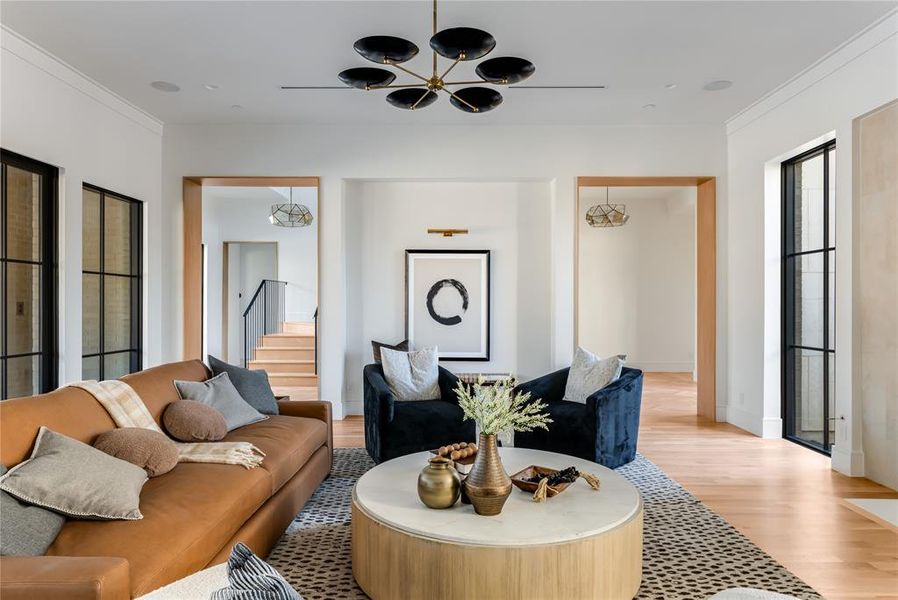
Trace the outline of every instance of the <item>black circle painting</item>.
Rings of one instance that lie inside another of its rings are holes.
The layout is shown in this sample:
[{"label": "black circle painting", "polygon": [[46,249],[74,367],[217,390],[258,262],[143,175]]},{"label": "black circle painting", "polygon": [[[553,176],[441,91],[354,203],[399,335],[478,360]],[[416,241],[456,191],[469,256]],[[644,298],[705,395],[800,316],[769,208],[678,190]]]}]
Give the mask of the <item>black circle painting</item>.
[{"label": "black circle painting", "polygon": [[455,279],[442,279],[433,284],[429,290],[426,297],[426,307],[430,316],[437,322],[443,325],[450,326],[458,325],[462,320],[461,314],[446,316],[439,314],[434,307],[434,300],[439,292],[445,288],[456,291],[462,300],[461,313],[463,314],[467,311],[469,304],[469,295],[467,290],[461,282]]}]

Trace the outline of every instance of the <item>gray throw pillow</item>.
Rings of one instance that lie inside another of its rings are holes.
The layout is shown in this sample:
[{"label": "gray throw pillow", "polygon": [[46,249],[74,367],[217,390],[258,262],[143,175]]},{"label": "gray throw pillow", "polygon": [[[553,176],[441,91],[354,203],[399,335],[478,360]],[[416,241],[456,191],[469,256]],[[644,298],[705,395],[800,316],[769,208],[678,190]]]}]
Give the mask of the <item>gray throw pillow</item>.
[{"label": "gray throw pillow", "polygon": [[249,404],[261,413],[271,415],[278,415],[278,406],[273,392],[270,385],[267,373],[263,370],[252,370],[229,364],[209,354],[208,361],[214,376],[223,373],[227,373],[232,383],[242,398]]},{"label": "gray throw pillow", "polygon": [[603,359],[579,346],[575,352],[565,388],[564,401],[586,404],[588,397],[619,378],[626,360],[626,355],[618,355]]},{"label": "gray throw pillow", "polygon": [[436,347],[432,347],[406,353],[382,348],[382,365],[386,382],[398,401],[412,401],[440,399],[438,356],[438,351]]},{"label": "gray throw pillow", "polygon": [[15,466],[0,478],[0,488],[21,501],[43,507],[73,518],[107,520],[138,520],[143,518],[139,508],[139,494],[148,477],[144,469],[110,455],[79,441],[41,427],[36,440],[34,449],[29,459]]},{"label": "gray throw pillow", "polygon": [[[65,517],[61,515],[37,506],[30,506],[19,501],[8,493],[0,491],[0,556],[35,556],[44,555],[57,536],[65,521]],[[6,473],[8,468],[0,464],[0,476]]]},{"label": "gray throw pillow", "polygon": [[204,382],[184,381],[176,380],[174,383],[182,399],[196,401],[210,406],[221,412],[224,417],[228,431],[269,418],[247,403],[241,396],[230,380],[228,373],[221,373]]},{"label": "gray throw pillow", "polygon": [[382,357],[381,350],[385,348],[398,351],[407,352],[409,349],[409,341],[406,339],[394,345],[389,344],[372,340],[372,349],[374,362],[378,364],[382,364]]}]

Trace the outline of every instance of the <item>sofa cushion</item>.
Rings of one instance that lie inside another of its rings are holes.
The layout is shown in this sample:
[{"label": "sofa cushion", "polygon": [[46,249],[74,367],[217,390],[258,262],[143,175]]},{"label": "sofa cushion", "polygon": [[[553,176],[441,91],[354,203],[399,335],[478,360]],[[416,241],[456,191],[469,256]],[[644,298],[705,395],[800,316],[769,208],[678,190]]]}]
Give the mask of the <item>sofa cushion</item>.
[{"label": "sofa cushion", "polygon": [[102,522],[78,520],[68,521],[46,554],[61,556],[113,556],[129,560],[132,595],[138,596],[205,567],[245,522],[271,496],[271,475],[264,469],[246,469],[232,465],[200,463],[180,463],[175,469],[164,475],[149,480],[142,490],[140,505],[144,518],[139,521],[116,521]]},{"label": "sofa cushion", "polygon": [[302,468],[315,451],[327,444],[328,434],[327,423],[316,419],[274,415],[263,421],[258,422],[234,430],[225,437],[224,441],[246,441],[252,443],[266,454],[261,466],[271,474],[271,494],[278,490]]},{"label": "sofa cushion", "polygon": [[174,439],[184,442],[214,442],[223,439],[227,432],[227,424],[223,415],[216,409],[203,403],[191,400],[179,400],[168,405],[163,414],[163,422],[166,430]]},{"label": "sofa cushion", "polygon": [[178,446],[162,432],[136,427],[126,427],[105,432],[99,436],[94,443],[94,447],[110,455],[140,467],[144,469],[149,477],[154,477],[162,475],[170,471],[177,465],[179,458]]},{"label": "sofa cushion", "polygon": [[244,400],[262,414],[273,415],[278,414],[278,406],[270,384],[267,372],[263,370],[251,370],[227,363],[209,354],[208,361],[214,375],[218,375],[222,373],[227,373],[232,383]]},{"label": "sofa cushion", "polygon": [[191,400],[201,402],[210,406],[222,413],[225,419],[228,431],[256,422],[263,420],[267,417],[259,412],[244,400],[230,380],[228,373],[224,372],[203,382],[175,380],[174,383],[183,400]]}]

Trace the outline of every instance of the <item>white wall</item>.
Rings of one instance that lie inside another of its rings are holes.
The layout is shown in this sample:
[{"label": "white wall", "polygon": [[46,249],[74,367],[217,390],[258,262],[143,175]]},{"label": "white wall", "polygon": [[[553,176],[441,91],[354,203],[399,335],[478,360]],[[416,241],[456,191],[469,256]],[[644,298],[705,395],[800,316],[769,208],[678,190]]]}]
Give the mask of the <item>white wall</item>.
[{"label": "white wall", "polygon": [[[82,315],[81,277],[82,260],[81,221],[82,183],[89,183],[144,201],[144,365],[158,364],[163,357],[162,288],[169,283],[164,277],[160,258],[163,233],[160,176],[162,161],[162,124],[6,28],[0,29],[0,86],[3,92],[0,107],[0,144],[4,148],[60,168],[59,213],[59,320],[60,384],[81,379]],[[168,276],[181,272],[170,268]]]},{"label": "white wall", "polygon": [[[360,374],[364,365],[372,362],[371,339],[393,343],[405,338],[405,249],[487,249],[491,251],[491,349],[489,362],[445,361],[441,365],[455,372],[511,372],[526,381],[552,369],[550,235],[551,187],[549,181],[492,182],[351,181],[346,183],[345,206],[353,218],[345,220],[347,313],[346,374]],[[362,389],[360,376],[348,376],[344,396],[348,412],[361,413]],[[447,238],[426,233],[427,227],[466,228],[470,234]]]},{"label": "white wall", "polygon": [[898,371],[895,367],[898,363],[898,101],[858,120],[855,128],[857,151],[855,191],[858,195],[855,214],[857,219],[855,251],[858,259],[855,296],[858,308],[857,362],[859,366],[859,391],[863,404],[863,443],[865,476],[898,491]]},{"label": "white wall", "polygon": [[665,372],[692,372],[695,366],[696,258],[696,188],[611,188],[608,202],[625,205],[630,218],[624,226],[615,228],[591,228],[584,218],[592,205],[605,203],[605,187],[585,187],[580,189],[579,245],[579,285],[578,344],[602,356],[626,353],[628,365],[648,371]]},{"label": "white wall", "polygon": [[[313,216],[313,225],[302,228],[287,228],[272,226],[268,220],[271,204],[288,202],[289,192],[287,188],[212,187],[203,187],[203,242],[207,245],[208,269],[209,274],[206,291],[208,303],[206,320],[209,352],[217,356],[223,355],[221,323],[222,265],[223,242],[250,241],[265,241],[278,242],[276,278],[288,282],[285,294],[286,320],[311,322],[318,300],[318,194],[315,188],[294,188],[294,202],[306,205]],[[235,337],[229,332],[229,347],[233,347]]]},{"label": "white wall", "polygon": [[[182,177],[201,175],[316,175],[321,177],[320,203],[321,267],[321,396],[335,403],[335,414],[341,415],[345,380],[361,378],[361,373],[348,371],[343,359],[347,341],[346,319],[347,261],[346,221],[357,218],[346,198],[346,179],[372,179],[478,181],[518,181],[522,176],[552,182],[550,203],[552,318],[549,341],[554,366],[569,364],[573,348],[573,249],[575,182],[577,175],[709,175],[718,177],[718,257],[718,323],[725,323],[727,199],[725,166],[726,148],[722,126],[671,127],[551,127],[544,126],[478,127],[478,115],[472,115],[471,126],[429,126],[417,124],[422,113],[407,113],[408,125],[356,127],[267,124],[227,125],[168,125],[163,140],[163,191],[166,207],[164,258],[167,265],[182,264]],[[182,282],[179,270],[165,273],[166,296],[163,311],[167,360],[182,357]],[[718,396],[725,397],[725,329],[718,330]]]},{"label": "white wall", "polygon": [[847,474],[863,475],[863,456],[860,436],[861,410],[853,361],[854,311],[853,301],[852,210],[852,119],[898,97],[898,15],[893,13],[789,83],[728,122],[728,246],[728,334],[729,394],[728,421],[762,436],[779,438],[782,428],[780,413],[780,257],[781,253],[779,161],[834,136],[837,142],[836,180],[836,443],[833,452],[833,467]]}]

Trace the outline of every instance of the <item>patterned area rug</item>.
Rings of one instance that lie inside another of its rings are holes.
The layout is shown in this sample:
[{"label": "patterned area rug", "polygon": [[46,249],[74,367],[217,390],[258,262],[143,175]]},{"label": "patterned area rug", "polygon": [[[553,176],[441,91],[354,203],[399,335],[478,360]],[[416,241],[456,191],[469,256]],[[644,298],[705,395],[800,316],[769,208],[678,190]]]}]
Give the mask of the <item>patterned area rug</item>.
[{"label": "patterned area rug", "polygon": [[[637,460],[617,470],[640,490],[645,504],[643,581],[637,599],[670,600],[704,599],[725,589],[740,587],[758,588],[809,600],[821,598],[815,591],[761,550],[718,515],[705,506],[651,462],[640,455]],[[351,569],[351,493],[356,480],[374,465],[363,449],[336,449],[332,476],[322,484],[273,549],[268,559],[307,600],[352,600],[368,598],[355,583]]]}]

